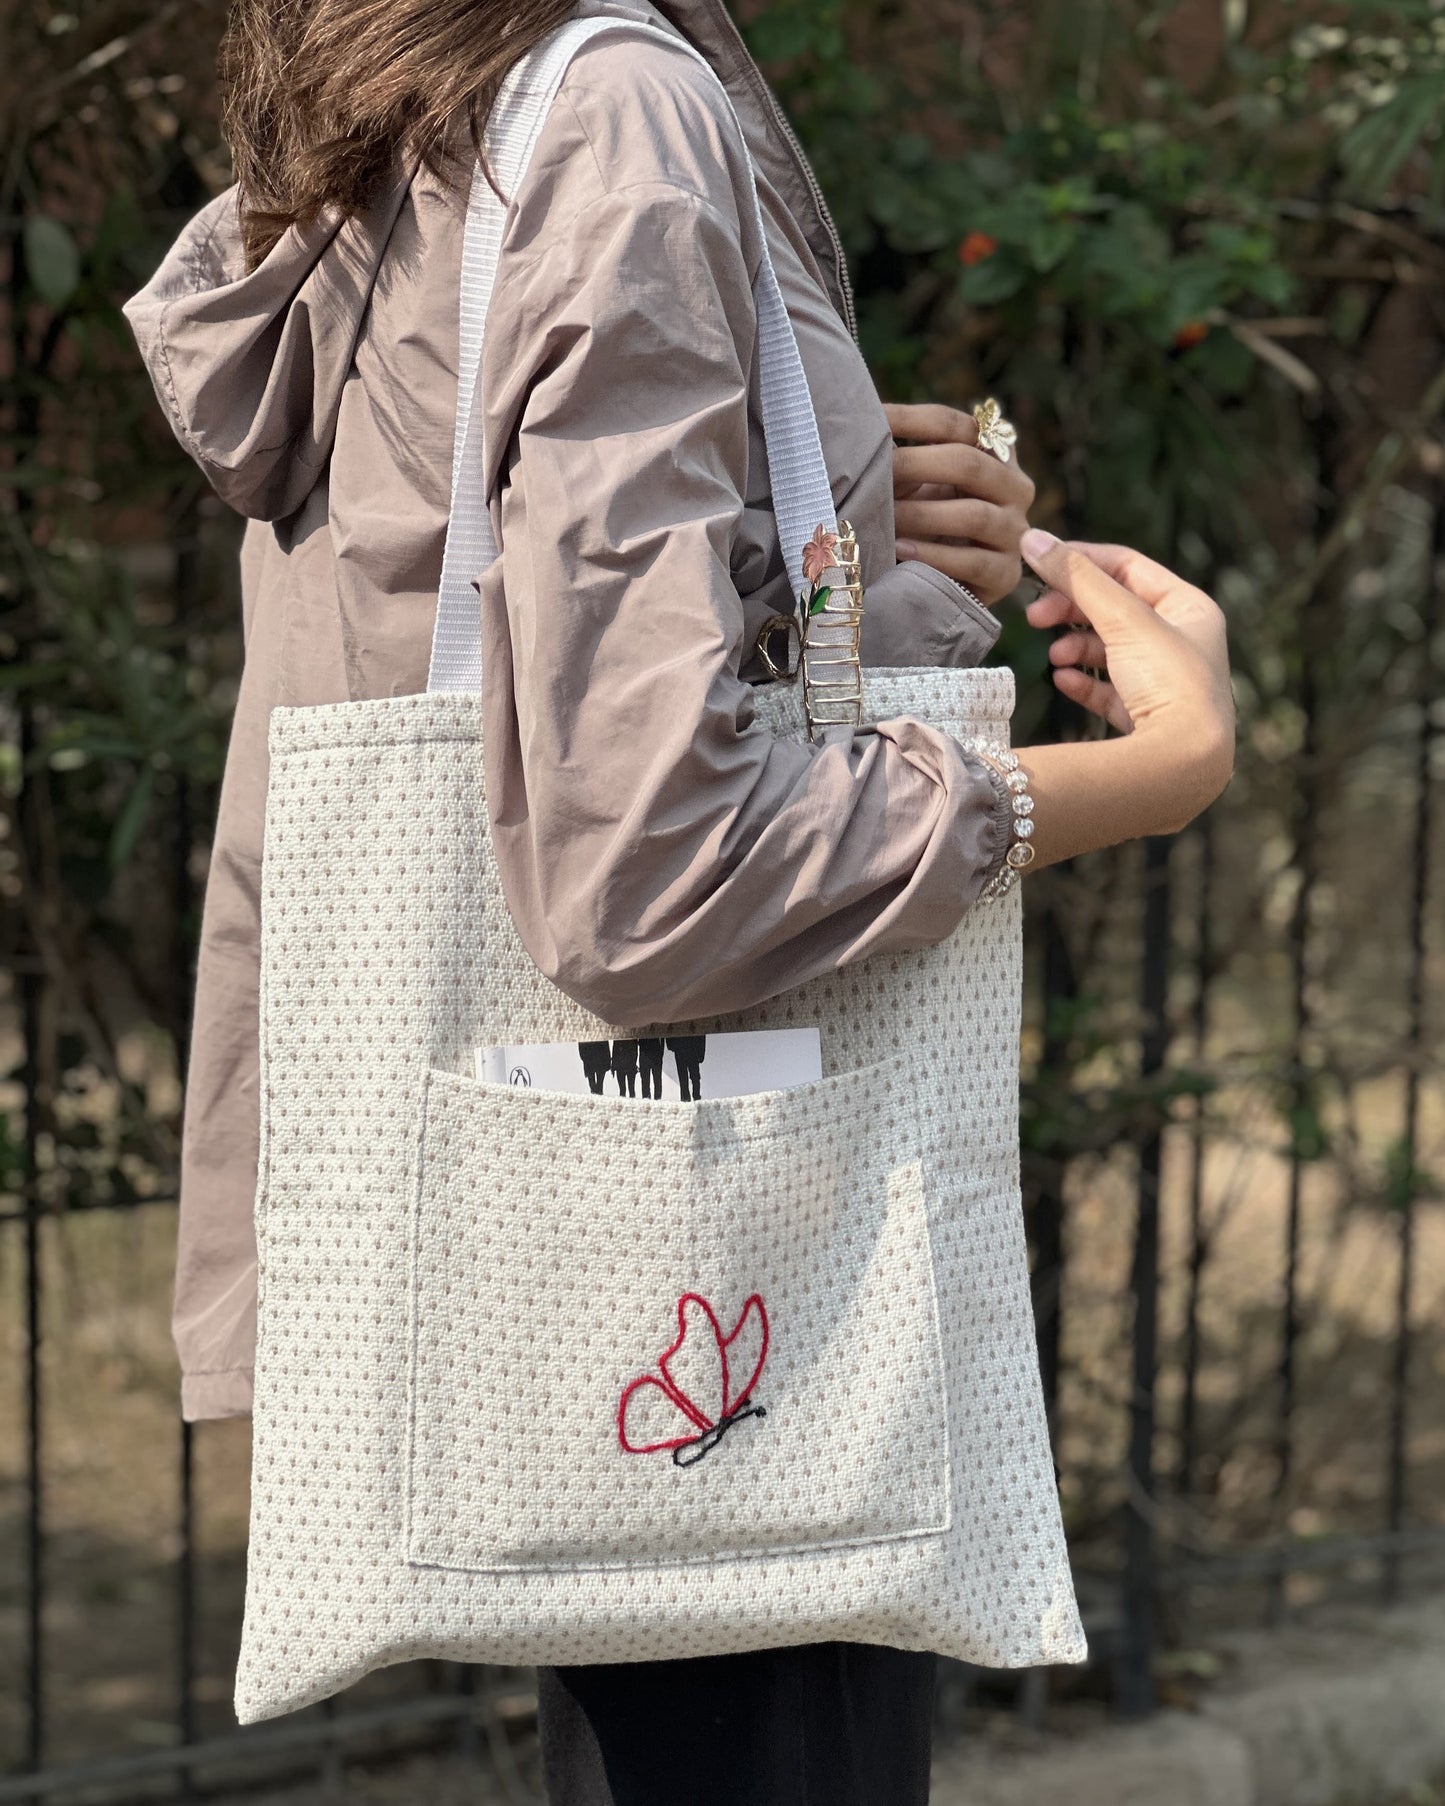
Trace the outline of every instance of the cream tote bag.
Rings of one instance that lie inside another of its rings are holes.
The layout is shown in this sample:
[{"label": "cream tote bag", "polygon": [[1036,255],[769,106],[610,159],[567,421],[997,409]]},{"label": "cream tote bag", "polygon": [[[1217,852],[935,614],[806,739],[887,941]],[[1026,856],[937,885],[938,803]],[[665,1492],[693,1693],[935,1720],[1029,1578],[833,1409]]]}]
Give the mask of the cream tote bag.
[{"label": "cream tote bag", "polygon": [[[747,1011],[686,1026],[698,1031],[819,1026],[824,1077],[789,1088],[693,1103],[547,1092],[474,1079],[477,1046],[609,1038],[616,1033],[542,978],[517,937],[498,882],[484,803],[478,601],[468,578],[494,558],[473,396],[505,211],[477,174],[466,222],[452,512],[427,692],[272,712],[262,891],[261,1150],[256,1206],[259,1292],[249,1564],[235,1709],[244,1724],[307,1706],[382,1666],[415,1658],[561,1664],[683,1657],[837,1638],[929,1650],[1004,1667],[1084,1658],[1046,1431],[1018,1192],[1019,891],[977,905],[943,945],[851,966]],[[803,370],[770,263],[757,284],[769,470],[794,593],[802,588],[801,547],[817,523],[837,527]],[[1004,747],[1014,687],[1007,670],[864,670],[865,719],[909,716]],[[511,73],[489,139],[503,191],[514,194],[567,61],[596,32],[658,28],[596,17],[566,24]],[[778,736],[807,737],[799,685],[759,689],[758,716]]]}]

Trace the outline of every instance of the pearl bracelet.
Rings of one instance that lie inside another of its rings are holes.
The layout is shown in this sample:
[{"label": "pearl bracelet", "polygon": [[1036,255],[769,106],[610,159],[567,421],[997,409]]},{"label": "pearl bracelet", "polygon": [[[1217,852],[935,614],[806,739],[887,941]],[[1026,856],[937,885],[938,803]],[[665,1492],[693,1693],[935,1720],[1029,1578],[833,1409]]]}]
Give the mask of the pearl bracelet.
[{"label": "pearl bracelet", "polygon": [[1002,868],[985,885],[978,896],[981,901],[995,900],[1008,894],[1018,882],[1019,873],[1034,861],[1035,853],[1032,843],[1034,801],[1028,790],[1028,777],[1020,768],[1017,756],[1006,744],[976,737],[963,739],[960,745],[981,757],[1002,777],[1011,797],[1013,839],[1008,848]]}]

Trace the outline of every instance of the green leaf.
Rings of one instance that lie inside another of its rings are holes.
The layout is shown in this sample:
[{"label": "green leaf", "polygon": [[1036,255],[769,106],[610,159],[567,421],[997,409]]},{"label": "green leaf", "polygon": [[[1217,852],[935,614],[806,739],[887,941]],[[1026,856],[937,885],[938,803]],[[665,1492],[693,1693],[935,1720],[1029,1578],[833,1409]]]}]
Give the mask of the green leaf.
[{"label": "green leaf", "polygon": [[1043,199],[1048,212],[1053,218],[1062,218],[1080,213],[1096,213],[1108,210],[1112,204],[1111,198],[1097,194],[1087,176],[1054,183],[1043,192]]},{"label": "green leaf", "polygon": [[1187,366],[1202,378],[1212,394],[1231,397],[1244,395],[1257,376],[1257,365],[1252,353],[1228,331],[1216,331],[1207,339],[1184,354]]},{"label": "green leaf", "polygon": [[15,489],[43,488],[65,482],[69,473],[59,467],[46,465],[36,462],[27,462],[15,465],[7,469],[0,469],[0,487]]},{"label": "green leaf", "polygon": [[48,684],[64,683],[70,680],[72,673],[68,665],[58,660],[32,661],[12,662],[0,669],[0,690],[29,691]]},{"label": "green leaf", "polygon": [[1072,219],[1062,218],[1040,222],[1033,227],[1028,237],[1028,255],[1033,268],[1040,273],[1046,273],[1057,267],[1069,253],[1075,241],[1077,229]]},{"label": "green leaf", "polygon": [[809,618],[819,613],[825,606],[831,594],[831,586],[823,586],[814,593],[810,600],[808,610]]},{"label": "green leaf", "polygon": [[1290,1151],[1300,1161],[1309,1162],[1323,1159],[1329,1151],[1330,1145],[1328,1134],[1318,1111],[1312,1101],[1306,1099],[1298,1103],[1286,1113],[1290,1131]]},{"label": "green leaf", "polygon": [[80,283],[81,263],[79,250],[69,229],[59,221],[45,215],[32,215],[26,219],[24,227],[24,247],[27,267],[32,284],[43,300],[56,309],[63,307],[71,298]]},{"label": "green leaf", "polygon": [[1023,266],[1007,253],[1001,252],[972,267],[964,269],[959,285],[959,292],[963,301],[974,306],[990,306],[1011,298],[1023,287],[1028,275]]},{"label": "green leaf", "polygon": [[824,23],[812,16],[812,10],[804,7],[773,7],[763,12],[750,24],[747,35],[749,47],[759,62],[788,62],[817,48],[820,37],[824,35]]},{"label": "green leaf", "polygon": [[1439,1195],[1441,1187],[1439,1178],[1413,1162],[1407,1144],[1399,1139],[1387,1150],[1385,1200],[1386,1208],[1403,1213],[1416,1200]]},{"label": "green leaf", "polygon": [[155,771],[149,766],[142,770],[115,824],[109,843],[108,858],[111,870],[116,873],[127,863],[135,847],[148,812],[154,788]]},{"label": "green leaf", "polygon": [[1366,116],[1346,135],[1341,148],[1344,164],[1367,198],[1380,200],[1436,119],[1445,101],[1445,77],[1437,70],[1403,83],[1394,101]]}]

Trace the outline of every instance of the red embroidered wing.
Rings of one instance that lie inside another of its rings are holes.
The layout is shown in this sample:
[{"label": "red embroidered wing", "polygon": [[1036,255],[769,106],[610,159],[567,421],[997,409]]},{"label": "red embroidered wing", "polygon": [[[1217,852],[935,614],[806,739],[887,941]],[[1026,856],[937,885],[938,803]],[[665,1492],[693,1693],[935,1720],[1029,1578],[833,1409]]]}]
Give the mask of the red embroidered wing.
[{"label": "red embroidered wing", "polygon": [[678,1298],[678,1336],[658,1360],[658,1377],[650,1374],[633,1379],[622,1392],[618,1414],[619,1441],[626,1452],[644,1453],[678,1448],[718,1425],[746,1401],[761,1375],[770,1339],[766,1311],[759,1294],[747,1298],[733,1331],[725,1335],[711,1304],[699,1294],[687,1293]]},{"label": "red embroidered wing", "polygon": [[635,1379],[624,1389],[619,1406],[618,1430],[621,1447],[628,1453],[649,1453],[682,1447],[693,1441],[710,1426],[700,1422],[686,1410],[669,1387],[649,1374]]}]

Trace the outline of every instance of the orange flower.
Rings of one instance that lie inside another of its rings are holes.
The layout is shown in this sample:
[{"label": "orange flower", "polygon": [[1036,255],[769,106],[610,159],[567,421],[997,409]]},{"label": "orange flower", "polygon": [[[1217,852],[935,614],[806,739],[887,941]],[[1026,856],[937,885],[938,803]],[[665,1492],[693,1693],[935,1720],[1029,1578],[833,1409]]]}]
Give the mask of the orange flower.
[{"label": "orange flower", "polygon": [[974,230],[968,233],[961,242],[958,248],[958,256],[961,263],[968,267],[972,267],[992,257],[998,250],[998,240],[983,232]]},{"label": "orange flower", "polygon": [[1186,350],[1204,341],[1209,335],[1211,329],[1208,323],[1202,320],[1192,320],[1182,325],[1175,335],[1173,343],[1176,349]]},{"label": "orange flower", "polygon": [[823,523],[819,523],[812,536],[803,548],[802,565],[805,580],[814,585],[836,561],[833,555],[838,542],[837,534],[828,531]]}]

